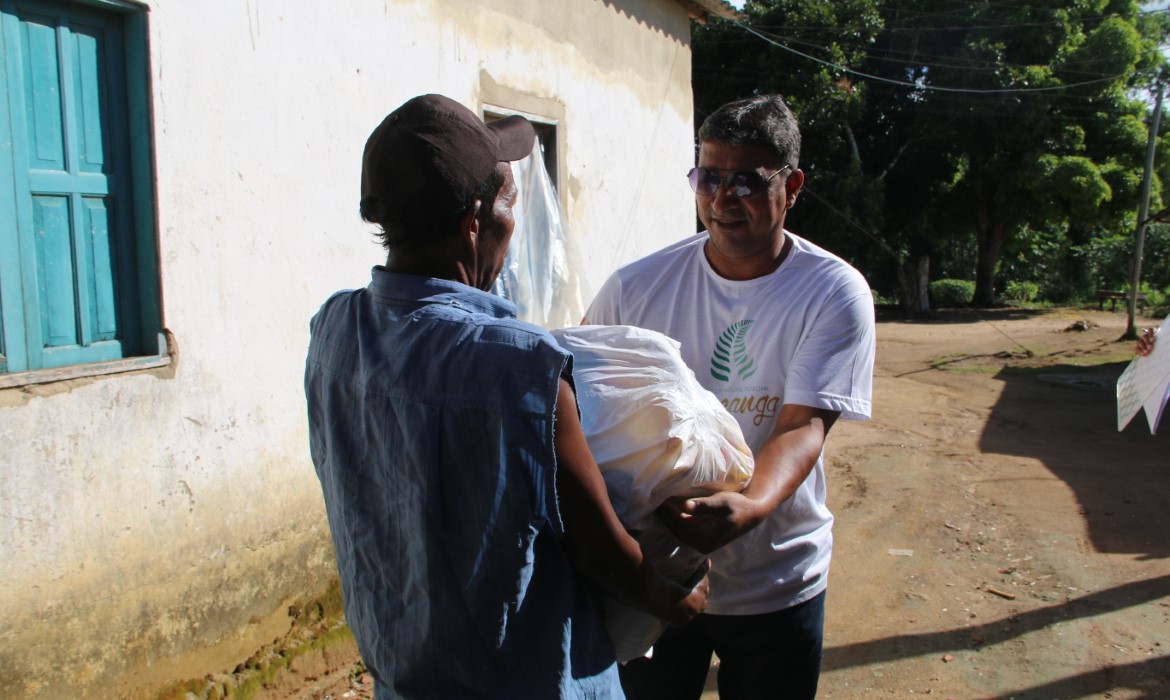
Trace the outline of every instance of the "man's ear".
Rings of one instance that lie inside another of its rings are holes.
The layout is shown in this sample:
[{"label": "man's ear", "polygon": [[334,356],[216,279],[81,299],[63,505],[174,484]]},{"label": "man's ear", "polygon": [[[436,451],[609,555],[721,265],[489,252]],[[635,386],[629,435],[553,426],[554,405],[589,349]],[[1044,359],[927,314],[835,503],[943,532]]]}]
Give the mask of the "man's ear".
[{"label": "man's ear", "polygon": [[790,173],[786,181],[786,207],[793,207],[800,192],[803,186],[805,177],[802,170],[796,169]]},{"label": "man's ear", "polygon": [[459,221],[459,229],[460,239],[469,242],[474,243],[477,239],[480,228],[480,223],[478,217],[478,213],[482,207],[482,200],[476,199],[473,204],[461,217]]}]

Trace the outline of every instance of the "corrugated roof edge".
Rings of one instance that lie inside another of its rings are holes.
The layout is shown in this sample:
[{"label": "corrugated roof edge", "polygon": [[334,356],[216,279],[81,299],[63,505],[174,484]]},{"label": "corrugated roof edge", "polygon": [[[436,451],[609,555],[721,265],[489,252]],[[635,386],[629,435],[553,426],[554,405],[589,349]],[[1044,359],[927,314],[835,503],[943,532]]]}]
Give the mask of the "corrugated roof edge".
[{"label": "corrugated roof edge", "polygon": [[710,15],[727,19],[739,19],[739,12],[725,0],[676,0],[682,5],[688,9],[692,17],[700,21],[706,21]]}]

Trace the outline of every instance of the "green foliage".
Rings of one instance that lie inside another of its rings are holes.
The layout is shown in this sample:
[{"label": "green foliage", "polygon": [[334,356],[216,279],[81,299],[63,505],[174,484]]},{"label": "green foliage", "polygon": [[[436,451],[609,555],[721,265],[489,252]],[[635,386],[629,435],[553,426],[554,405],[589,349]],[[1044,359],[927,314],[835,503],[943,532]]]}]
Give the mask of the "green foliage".
[{"label": "green foliage", "polygon": [[1075,291],[1079,277],[1076,266],[1065,252],[1068,246],[1069,232],[1067,225],[1053,229],[1026,228],[1020,231],[1005,249],[999,272],[999,276],[1005,299],[1010,299],[1005,291],[1014,284],[1025,282],[1035,283],[1038,288],[1036,298],[1048,301],[1062,300],[1077,295]]},{"label": "green foliage", "polygon": [[1143,250],[1142,280],[1157,289],[1165,289],[1170,288],[1170,225],[1162,224],[1147,226]]},{"label": "green foliage", "polygon": [[1153,318],[1164,318],[1170,315],[1170,287],[1159,289],[1153,288],[1143,284],[1141,288],[1147,296],[1145,312]]},{"label": "green foliage", "polygon": [[1021,306],[1034,302],[1038,297],[1040,289],[1039,285],[1030,281],[1011,281],[1006,284],[1003,296],[1008,301],[1016,305]]},{"label": "green foliage", "polygon": [[[1100,175],[1103,179],[1116,200],[1126,205],[1137,201],[1141,185],[1141,172],[1113,160],[1106,160],[1099,168]],[[1113,228],[1132,228],[1132,221],[1135,216],[1135,210],[1131,209],[1127,210],[1111,206],[1111,202],[1106,205],[1104,213]]]},{"label": "green foliage", "polygon": [[1098,166],[1091,160],[1082,156],[1059,156],[1044,152],[1030,162],[1027,177],[1034,200],[1027,213],[1021,213],[1020,220],[1043,224],[1048,221],[1061,220],[1066,215],[1083,220],[1097,218],[1102,205],[1112,199],[1112,189]]},{"label": "green foliage", "polygon": [[1090,159],[1079,156],[1067,156],[1060,159],[1051,180],[1051,190],[1059,195],[1061,199],[1068,203],[1069,214],[1076,218],[1091,218],[1097,214],[1101,205],[1112,198],[1112,191],[1097,165]]},{"label": "green foliage", "polygon": [[899,302],[897,298],[893,296],[887,296],[882,294],[875,290],[871,290],[873,297],[875,306],[897,306]]},{"label": "green foliage", "polygon": [[954,279],[940,279],[929,283],[929,294],[935,307],[955,307],[969,305],[972,301],[976,285],[973,281]]},{"label": "green foliage", "polygon": [[[1099,279],[1116,277],[1112,239],[1132,236],[1146,149],[1148,88],[1155,73],[1168,62],[1159,49],[1170,35],[1170,12],[1143,13],[1133,0],[1042,0],[1028,3],[907,0],[892,4],[871,0],[752,0],[744,9],[750,32],[736,23],[714,22],[695,28],[693,70],[697,121],[731,99],[762,93],[782,93],[801,121],[806,188],[788,226],[859,266],[874,288],[892,295],[900,266],[929,257],[932,277],[975,280],[978,304],[993,304],[996,291],[1013,282],[1035,282],[1039,300],[1055,301],[1094,294]],[[1170,182],[1170,142],[1158,143],[1157,176],[1152,184],[1151,212],[1161,209],[1162,180]]]},{"label": "green foliage", "polygon": [[1135,245],[1131,236],[1120,234],[1097,238],[1076,249],[1083,262],[1096,289],[1107,290],[1120,290],[1129,286],[1130,276],[1129,267]]},{"label": "green foliage", "polygon": [[[1131,280],[1131,265],[1135,244],[1132,234],[1119,234],[1111,236],[1096,238],[1074,249],[1077,256],[1083,261],[1090,280],[1095,289],[1123,290],[1129,288]],[[1142,281],[1144,291],[1155,291],[1170,288],[1170,225],[1152,225],[1147,227],[1143,250]]]},{"label": "green foliage", "polygon": [[1082,41],[1077,40],[1075,48],[1057,62],[1058,71],[1067,82],[1074,83],[1101,76],[1131,74],[1141,57],[1141,37],[1131,18],[1127,20],[1117,16],[1105,19],[1088,33]]}]

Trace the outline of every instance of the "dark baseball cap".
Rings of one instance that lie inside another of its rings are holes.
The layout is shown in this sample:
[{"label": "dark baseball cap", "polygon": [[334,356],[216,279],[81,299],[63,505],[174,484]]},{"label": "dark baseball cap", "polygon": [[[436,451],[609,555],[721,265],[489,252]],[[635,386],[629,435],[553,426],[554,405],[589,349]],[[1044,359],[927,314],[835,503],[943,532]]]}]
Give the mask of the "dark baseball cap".
[{"label": "dark baseball cap", "polygon": [[414,97],[389,114],[368,138],[363,154],[361,187],[363,200],[378,197],[383,208],[400,212],[421,207],[434,207],[439,214],[456,213],[501,162],[521,160],[532,152],[534,141],[534,129],[528,120],[520,116],[511,116],[486,124],[468,108],[444,95],[430,94]]}]

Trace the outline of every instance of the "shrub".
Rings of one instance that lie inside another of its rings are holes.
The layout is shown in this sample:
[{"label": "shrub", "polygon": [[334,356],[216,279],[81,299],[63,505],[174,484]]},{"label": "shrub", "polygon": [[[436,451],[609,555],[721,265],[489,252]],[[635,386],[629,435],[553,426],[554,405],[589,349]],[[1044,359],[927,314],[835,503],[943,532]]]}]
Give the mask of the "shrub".
[{"label": "shrub", "polygon": [[1170,287],[1163,289],[1154,288],[1144,283],[1140,287],[1142,292],[1146,293],[1147,297],[1145,304],[1145,314],[1154,318],[1164,318],[1170,315]]},{"label": "shrub", "polygon": [[887,297],[876,290],[871,290],[875,306],[891,306],[898,305],[899,302],[896,294]]},{"label": "shrub", "polygon": [[950,279],[941,279],[929,283],[929,293],[933,304],[936,308],[947,307],[964,306],[970,303],[973,298],[975,286],[973,281]]},{"label": "shrub", "polygon": [[1039,285],[1030,281],[1009,281],[1006,285],[1003,296],[1009,303],[1013,303],[1021,306],[1035,301],[1040,291]]}]

